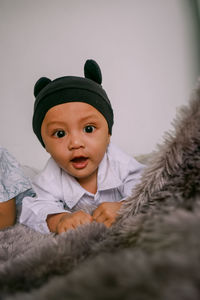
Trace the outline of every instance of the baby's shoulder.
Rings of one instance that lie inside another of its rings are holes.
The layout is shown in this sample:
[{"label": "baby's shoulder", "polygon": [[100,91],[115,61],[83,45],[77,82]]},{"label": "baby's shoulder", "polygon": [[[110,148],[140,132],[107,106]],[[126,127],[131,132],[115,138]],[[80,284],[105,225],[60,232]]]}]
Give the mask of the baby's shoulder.
[{"label": "baby's shoulder", "polygon": [[38,173],[35,177],[34,179],[34,183],[42,182],[51,183],[49,182],[54,182],[60,179],[61,170],[59,166],[57,164],[53,159],[54,158],[50,157],[47,162],[43,170],[39,172]]},{"label": "baby's shoulder", "polygon": [[115,162],[124,165],[124,164],[126,165],[130,163],[131,162],[137,162],[134,157],[130,155],[124,151],[119,147],[116,145],[112,143],[110,143],[107,150],[107,154],[110,161],[114,163]]},{"label": "baby's shoulder", "polygon": [[120,177],[121,178],[126,178],[128,175],[129,174],[133,172],[137,172],[143,169],[144,166],[140,163],[132,156],[128,154],[121,149],[117,146],[113,144],[110,144],[108,148],[107,154],[108,156],[108,160],[112,169],[113,169],[116,175],[118,174]]}]

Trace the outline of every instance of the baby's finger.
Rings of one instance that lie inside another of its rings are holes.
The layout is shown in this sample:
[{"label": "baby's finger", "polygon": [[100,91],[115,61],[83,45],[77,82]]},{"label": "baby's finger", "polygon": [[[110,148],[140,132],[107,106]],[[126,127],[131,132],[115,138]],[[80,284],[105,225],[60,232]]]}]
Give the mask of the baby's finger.
[{"label": "baby's finger", "polygon": [[101,209],[99,208],[100,207],[96,208],[92,215],[94,221],[95,220],[102,214],[102,213]]},{"label": "baby's finger", "polygon": [[87,224],[91,223],[93,220],[91,216],[89,217],[83,218],[80,222],[81,225],[86,224]]},{"label": "baby's finger", "polygon": [[106,215],[104,214],[102,214],[98,216],[95,220],[96,222],[100,223],[104,223],[107,219]]},{"label": "baby's finger", "polygon": [[60,234],[67,231],[71,229],[74,229],[75,228],[73,224],[69,224],[66,226],[58,226],[57,231],[58,234]]},{"label": "baby's finger", "polygon": [[114,220],[109,219],[107,220],[104,222],[103,222],[105,226],[109,228],[110,227],[111,227],[114,222]]}]

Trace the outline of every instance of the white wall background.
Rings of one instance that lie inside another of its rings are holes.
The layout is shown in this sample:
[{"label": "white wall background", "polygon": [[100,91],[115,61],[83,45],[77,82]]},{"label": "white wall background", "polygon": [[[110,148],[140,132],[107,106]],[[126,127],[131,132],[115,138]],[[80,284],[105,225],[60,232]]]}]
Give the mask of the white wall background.
[{"label": "white wall background", "polygon": [[49,156],[40,145],[32,131],[33,87],[37,79],[42,76],[46,76],[52,79],[65,75],[72,75],[83,76],[83,64],[87,58],[94,58],[101,67],[103,75],[103,85],[111,100],[115,114],[115,122],[112,139],[127,152],[134,155],[151,152],[162,139],[163,133],[169,130],[171,122],[175,116],[177,107],[187,103],[192,90],[195,86],[200,69],[200,32],[197,14],[197,2],[192,0],[63,0],[0,0],[0,104],[0,144],[8,149],[23,164],[42,168]]}]

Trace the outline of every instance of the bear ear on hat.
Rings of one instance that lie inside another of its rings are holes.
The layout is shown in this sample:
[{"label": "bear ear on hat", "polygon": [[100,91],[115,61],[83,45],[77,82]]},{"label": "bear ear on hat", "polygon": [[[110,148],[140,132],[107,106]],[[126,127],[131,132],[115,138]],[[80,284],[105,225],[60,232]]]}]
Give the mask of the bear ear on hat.
[{"label": "bear ear on hat", "polygon": [[36,83],[34,87],[34,96],[36,97],[44,87],[50,83],[51,81],[49,78],[45,77],[41,77]]},{"label": "bear ear on hat", "polygon": [[99,66],[94,60],[90,59],[86,61],[84,67],[84,72],[85,78],[87,78],[92,80],[99,84],[103,83],[102,82],[102,77],[101,70]]}]

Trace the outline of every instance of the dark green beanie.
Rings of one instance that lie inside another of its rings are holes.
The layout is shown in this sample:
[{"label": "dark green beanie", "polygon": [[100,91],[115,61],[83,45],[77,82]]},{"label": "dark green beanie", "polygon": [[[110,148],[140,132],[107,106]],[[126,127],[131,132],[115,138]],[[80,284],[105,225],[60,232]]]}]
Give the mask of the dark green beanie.
[{"label": "dark green beanie", "polygon": [[41,132],[41,126],[44,118],[48,110],[53,107],[57,105],[69,102],[83,102],[91,105],[97,109],[104,117],[108,124],[109,133],[112,134],[113,118],[113,112],[111,104],[105,91],[101,86],[102,78],[101,71],[97,63],[93,60],[87,60],[84,66],[84,73],[85,77],[67,76],[58,78],[52,81],[45,77],[40,78],[36,83],[34,89],[34,96],[36,97],[34,106],[34,110],[32,124],[34,132],[43,146],[45,146],[42,139]]}]

